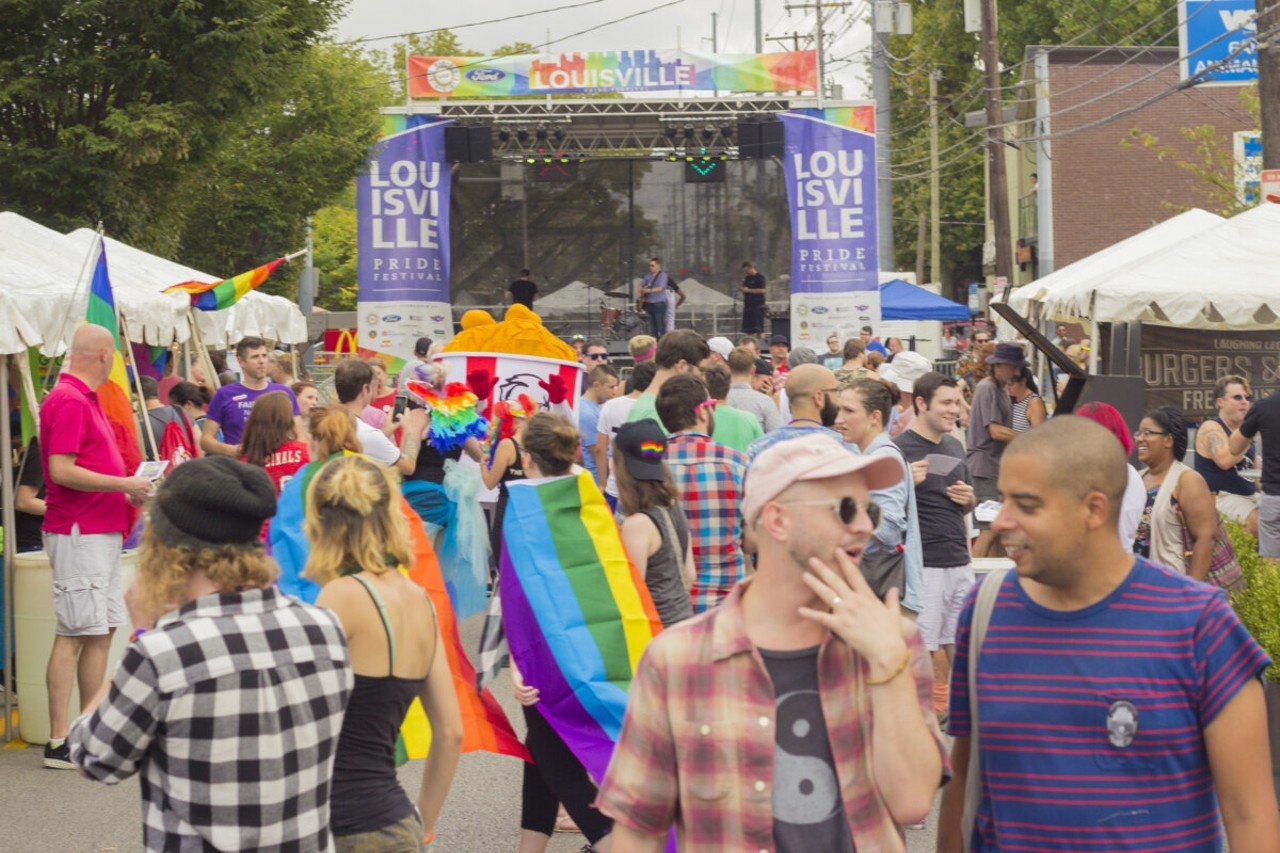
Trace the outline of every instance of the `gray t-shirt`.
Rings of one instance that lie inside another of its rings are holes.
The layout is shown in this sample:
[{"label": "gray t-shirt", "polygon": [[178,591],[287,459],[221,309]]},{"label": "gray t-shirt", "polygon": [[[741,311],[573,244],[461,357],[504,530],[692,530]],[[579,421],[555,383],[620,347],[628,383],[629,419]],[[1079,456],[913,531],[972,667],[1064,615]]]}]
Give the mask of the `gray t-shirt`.
[{"label": "gray t-shirt", "polygon": [[910,464],[929,459],[929,472],[924,481],[915,487],[924,564],[928,568],[950,568],[969,565],[971,561],[968,545],[968,532],[964,509],[946,496],[946,489],[958,481],[972,485],[972,477],[969,470],[964,449],[957,439],[945,434],[937,445],[909,428],[893,440]]},{"label": "gray t-shirt", "polygon": [[1007,390],[989,376],[978,384],[974,393],[967,431],[968,452],[967,457],[969,468],[974,477],[993,479],[998,476],[1000,459],[1007,443],[997,441],[992,438],[988,429],[989,424],[994,423],[1011,428],[1012,416],[1012,400]]},{"label": "gray t-shirt", "polygon": [[817,666],[819,646],[803,650],[784,652],[759,649],[775,691],[776,714],[772,801],[774,842],[778,853],[809,853],[813,851],[852,853],[855,849],[843,803],[818,690]]}]

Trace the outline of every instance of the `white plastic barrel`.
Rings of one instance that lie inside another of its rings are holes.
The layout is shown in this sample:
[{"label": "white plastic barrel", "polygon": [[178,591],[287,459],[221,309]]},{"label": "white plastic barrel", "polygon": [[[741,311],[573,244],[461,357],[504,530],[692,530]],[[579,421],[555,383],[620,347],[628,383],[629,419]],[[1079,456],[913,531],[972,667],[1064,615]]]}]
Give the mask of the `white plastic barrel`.
[{"label": "white plastic barrel", "polygon": [[[14,566],[14,625],[16,668],[16,682],[19,712],[19,734],[24,741],[34,744],[48,743],[50,732],[48,697],[45,675],[54,640],[56,624],[52,594],[52,570],[46,554],[41,551],[16,555]],[[127,623],[116,630],[107,664],[106,679],[112,678],[134,628]],[[136,574],[136,551],[125,551],[121,558],[122,589],[127,589]],[[73,720],[79,715],[80,701],[77,687],[73,686],[68,718]]]}]

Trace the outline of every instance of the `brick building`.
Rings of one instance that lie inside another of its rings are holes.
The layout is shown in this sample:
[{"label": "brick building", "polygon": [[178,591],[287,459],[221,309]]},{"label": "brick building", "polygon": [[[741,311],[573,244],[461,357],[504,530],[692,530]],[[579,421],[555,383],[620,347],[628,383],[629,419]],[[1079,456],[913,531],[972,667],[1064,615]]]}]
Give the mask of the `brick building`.
[{"label": "brick building", "polygon": [[[1211,206],[1207,186],[1170,157],[1160,161],[1156,153],[1136,143],[1126,146],[1133,129],[1153,135],[1183,158],[1198,162],[1193,143],[1183,138],[1182,129],[1207,124],[1215,126],[1229,156],[1233,132],[1257,129],[1239,97],[1240,86],[1199,86],[1168,94],[1179,82],[1177,47],[1120,48],[1029,46],[1015,114],[1006,156],[1015,262],[1014,284],[1022,284],[1067,265],[1175,215],[1183,208]],[[1105,123],[1099,121],[1137,107],[1136,111]]]}]

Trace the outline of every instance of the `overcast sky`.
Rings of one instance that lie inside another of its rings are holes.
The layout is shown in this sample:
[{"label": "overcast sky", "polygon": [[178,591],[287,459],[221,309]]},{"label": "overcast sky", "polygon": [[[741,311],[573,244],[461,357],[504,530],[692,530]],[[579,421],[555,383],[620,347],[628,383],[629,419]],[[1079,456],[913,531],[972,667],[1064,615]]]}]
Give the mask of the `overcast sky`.
[{"label": "overcast sky", "polygon": [[[687,49],[711,49],[712,13],[718,14],[718,51],[724,53],[749,53],[754,51],[754,0],[683,0],[671,6],[615,24],[618,18],[655,7],[671,0],[602,0],[583,7],[473,27],[461,25],[573,4],[584,0],[495,0],[474,4],[397,0],[352,0],[347,16],[337,25],[336,40],[385,36],[442,27],[452,28],[467,49],[486,51],[517,40],[538,43],[562,39],[546,50],[666,49],[681,46]],[[829,32],[840,34],[825,51],[834,71],[828,76],[843,87],[845,99],[867,98],[866,51],[870,39],[866,0],[856,0],[847,10],[827,11]],[[764,36],[814,35],[813,11],[786,13],[786,0],[761,0]],[[784,49],[775,42],[765,42],[766,52]],[[572,34],[601,25],[606,25],[582,36]],[[383,40],[369,46],[385,47],[392,42]]]}]

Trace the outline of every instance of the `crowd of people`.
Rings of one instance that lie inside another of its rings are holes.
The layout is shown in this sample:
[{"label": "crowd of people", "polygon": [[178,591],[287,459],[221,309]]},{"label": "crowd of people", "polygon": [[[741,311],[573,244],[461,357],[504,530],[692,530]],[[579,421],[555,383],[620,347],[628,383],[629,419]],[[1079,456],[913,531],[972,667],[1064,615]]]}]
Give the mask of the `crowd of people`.
[{"label": "crowd of people", "polygon": [[[820,354],[755,328],[735,341],[671,326],[676,293],[655,257],[641,292],[653,332],[631,340],[628,372],[599,340],[578,342],[583,384],[575,406],[523,396],[488,404],[483,378],[465,377],[489,426],[487,437],[440,442],[429,394],[450,380],[427,341],[394,383],[384,365],[350,357],[336,365],[329,403],[314,383],[291,378],[263,340],[249,337],[235,348],[240,374],[210,393],[202,376],[145,386],[150,458],[180,458],[160,483],[131,474],[94,393],[111,371],[111,334],[90,325],[76,331],[63,373],[42,406],[38,445],[18,472],[19,546],[46,550],[53,568],[57,635],[47,671],[51,733],[43,761],[110,784],[140,773],[147,849],[423,850],[430,846],[458,764],[463,725],[433,600],[400,569],[414,562],[410,524],[423,525],[447,578],[467,577],[481,558],[491,582],[523,525],[507,508],[514,491],[579,476],[583,506],[607,506],[609,528],[644,587],[662,628],[638,660],[608,772],[595,775],[540,704],[548,674],[510,669],[526,729],[519,851],[539,853],[567,814],[595,851],[664,850],[674,829],[680,850],[901,850],[904,831],[925,821],[941,788],[938,850],[1206,850],[1273,851],[1280,834],[1259,676],[1270,662],[1219,591],[1237,583],[1219,557],[1222,516],[1249,526],[1264,557],[1280,558],[1280,395],[1255,403],[1244,377],[1222,376],[1215,391],[1217,413],[1189,443],[1187,418],[1167,406],[1146,413],[1134,430],[1107,404],[1051,415],[1022,345],[979,330],[954,376],[868,326]],[[396,732],[415,698],[432,724],[432,745],[416,800],[396,782]],[[119,563],[134,509],[144,508],[137,581],[123,590]],[[302,575],[277,575],[287,537],[305,537]],[[135,627],[120,667],[107,678],[107,652],[115,629]],[[476,495],[458,484],[467,469],[496,497],[486,528]],[[276,508],[297,497],[301,531],[273,530]],[[974,559],[1000,555],[1015,568],[976,574]],[[763,277],[746,264],[743,294],[764,290]],[[582,544],[552,524],[557,551]],[[526,272],[512,298],[534,300]],[[74,681],[83,700],[74,722],[69,709]],[[1261,436],[1262,484],[1252,477]]]}]

